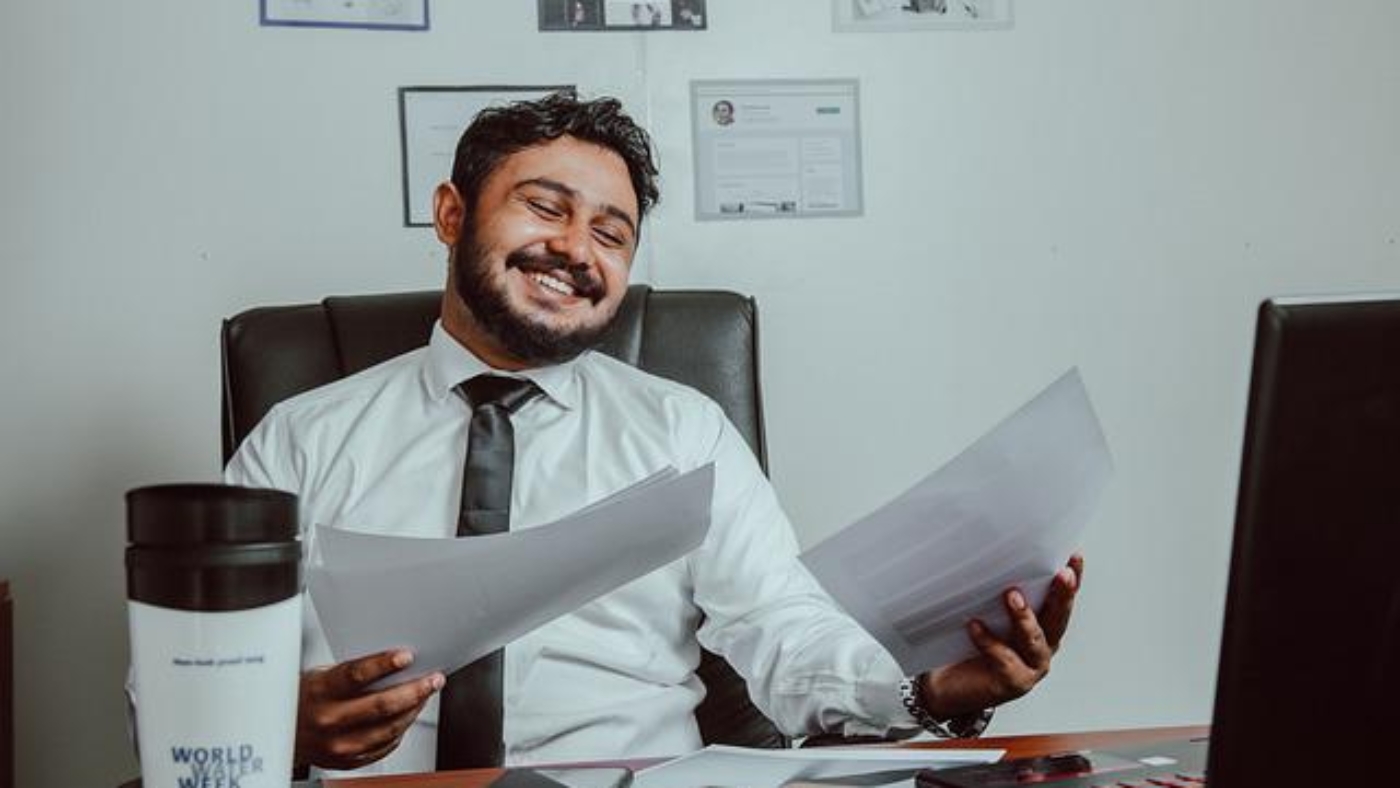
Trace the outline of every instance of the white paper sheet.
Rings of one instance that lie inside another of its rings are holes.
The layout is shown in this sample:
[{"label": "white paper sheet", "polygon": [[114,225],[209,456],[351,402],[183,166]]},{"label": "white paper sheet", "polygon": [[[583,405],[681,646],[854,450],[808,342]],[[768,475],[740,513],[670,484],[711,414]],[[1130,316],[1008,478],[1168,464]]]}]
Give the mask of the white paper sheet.
[{"label": "white paper sheet", "polygon": [[714,786],[718,788],[777,788],[790,781],[806,779],[825,779],[872,773],[888,773],[889,782],[898,782],[920,769],[995,762],[1003,755],[1003,750],[953,750],[874,748],[863,749],[821,748],[786,750],[749,749],[712,744],[699,752],[642,770],[634,776],[633,788],[693,788],[697,786]]},{"label": "white paper sheet", "polygon": [[832,596],[886,647],[909,675],[971,656],[976,653],[964,626],[975,617],[1002,635],[1009,631],[1001,593],[1012,586],[1021,588],[1034,608],[1040,607],[1053,576],[1071,553],[1110,476],[1112,464],[1106,442],[1077,370],[1072,369],[967,449],[899,497],[803,554],[803,561]]},{"label": "white paper sheet", "polygon": [[714,476],[712,464],[684,474],[662,471],[623,492],[553,523],[521,531],[462,539],[425,539],[365,534],[316,526],[308,569],[308,589],[333,654],[337,662],[390,648],[409,648],[416,654],[413,666],[383,683],[395,683],[436,671],[451,672],[538,627],[698,548],[708,530]]}]

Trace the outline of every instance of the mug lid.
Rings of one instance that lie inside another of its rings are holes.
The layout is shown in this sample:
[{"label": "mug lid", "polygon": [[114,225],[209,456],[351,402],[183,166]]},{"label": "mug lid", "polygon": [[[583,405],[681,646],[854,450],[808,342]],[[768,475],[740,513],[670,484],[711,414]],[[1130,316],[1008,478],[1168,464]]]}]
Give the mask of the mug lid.
[{"label": "mug lid", "polygon": [[217,484],[167,484],[132,489],[126,494],[129,543],[136,546],[183,546],[201,544],[235,544],[292,541],[299,537],[297,497],[285,491]]}]

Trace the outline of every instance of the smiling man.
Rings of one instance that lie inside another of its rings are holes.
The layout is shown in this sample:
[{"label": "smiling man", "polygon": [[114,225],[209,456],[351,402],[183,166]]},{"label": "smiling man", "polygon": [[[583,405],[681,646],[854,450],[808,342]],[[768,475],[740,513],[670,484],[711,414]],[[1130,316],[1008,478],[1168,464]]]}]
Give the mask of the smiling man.
[{"label": "smiling man", "polygon": [[500,162],[480,187],[471,178],[476,172],[464,164],[464,175],[438,187],[434,205],[438,236],[451,250],[448,295],[443,301],[443,326],[457,341],[495,369],[516,370],[569,361],[594,344],[608,327],[625,294],[642,205],[620,155],[604,147],[568,135],[517,152]]},{"label": "smiling man", "polygon": [[[440,317],[428,346],[276,406],[245,441],[225,472],[228,482],[289,490],[300,495],[303,522],[376,533],[436,537],[464,534],[463,523],[480,520],[519,530],[552,521],[670,465],[683,472],[713,462],[716,474],[710,533],[697,551],[513,642],[500,657],[475,663],[450,682],[438,674],[374,690],[370,686],[411,664],[412,654],[390,651],[334,665],[313,608],[308,604],[296,751],[298,763],[359,773],[418,771],[447,766],[556,762],[681,754],[702,745],[693,714],[705,691],[695,674],[701,645],[723,656],[746,680],[755,703],[787,733],[869,734],[926,727],[943,735],[974,735],[984,726],[991,707],[1027,692],[1045,675],[1068,622],[1083,563],[1077,557],[1060,573],[1038,615],[1014,589],[1005,598],[1015,629],[1003,642],[974,623],[968,632],[980,655],[906,679],[886,652],[836,607],[802,567],[790,526],[750,450],[717,405],[699,393],[587,350],[609,326],[623,298],[643,219],[658,197],[650,141],[612,99],[584,102],[557,95],[480,114],[459,142],[452,178],[435,192],[435,231],[448,250],[448,273]],[[493,427],[514,437],[503,475],[508,501],[484,508],[474,444],[493,436],[477,419],[501,408]],[[477,690],[453,688],[470,673],[496,683],[496,711],[468,717],[468,733],[439,723],[438,690],[454,704]],[[442,759],[467,736],[493,740],[486,756],[463,763]],[[507,393],[508,406],[480,398],[482,389]]]}]

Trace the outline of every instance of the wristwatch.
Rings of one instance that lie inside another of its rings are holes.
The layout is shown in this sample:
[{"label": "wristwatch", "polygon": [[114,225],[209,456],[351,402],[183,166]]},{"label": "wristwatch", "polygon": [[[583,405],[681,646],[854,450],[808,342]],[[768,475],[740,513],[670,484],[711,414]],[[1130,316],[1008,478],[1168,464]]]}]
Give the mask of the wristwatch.
[{"label": "wristwatch", "polygon": [[918,677],[906,677],[900,684],[901,699],[905,708],[921,727],[941,738],[975,738],[985,730],[995,711],[990,708],[946,719],[937,719],[928,711],[923,694],[922,683]]}]

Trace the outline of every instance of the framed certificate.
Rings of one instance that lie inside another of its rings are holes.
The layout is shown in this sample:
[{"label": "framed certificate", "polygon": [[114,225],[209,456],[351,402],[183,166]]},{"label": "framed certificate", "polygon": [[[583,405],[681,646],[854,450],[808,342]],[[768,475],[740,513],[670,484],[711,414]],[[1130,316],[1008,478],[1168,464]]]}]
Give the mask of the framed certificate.
[{"label": "framed certificate", "polygon": [[855,79],[802,80],[692,81],[691,106],[695,161],[696,219],[722,220],[859,216],[863,211],[858,85]]},{"label": "framed certificate", "polygon": [[398,91],[403,177],[404,225],[410,227],[432,226],[432,196],[437,185],[450,179],[457,143],[463,131],[481,110],[489,106],[541,98],[554,92],[575,90],[573,85],[549,86],[481,86],[437,87],[432,86],[402,87]]},{"label": "framed certificate", "polygon": [[428,0],[260,0],[260,25],[268,26],[322,27],[422,31],[429,30]]}]

